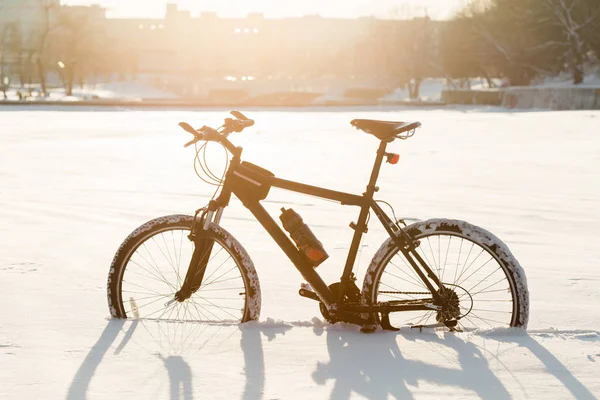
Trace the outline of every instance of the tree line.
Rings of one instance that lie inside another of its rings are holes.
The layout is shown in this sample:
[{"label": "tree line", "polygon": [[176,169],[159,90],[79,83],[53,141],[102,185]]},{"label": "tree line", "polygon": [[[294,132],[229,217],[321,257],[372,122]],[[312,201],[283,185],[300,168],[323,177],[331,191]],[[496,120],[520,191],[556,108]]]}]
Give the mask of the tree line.
[{"label": "tree line", "polygon": [[19,20],[8,23],[0,30],[0,91],[4,91],[4,98],[8,89],[9,77],[17,77],[23,91],[29,91],[30,96],[35,86],[39,88],[40,95],[46,96],[49,88],[48,75],[53,74],[58,77],[59,81],[67,95],[72,95],[74,86],[89,83],[99,76],[122,72],[121,68],[124,56],[118,44],[108,44],[104,27],[91,23],[86,13],[73,12],[69,7],[62,7],[52,0],[38,0],[39,11],[41,16],[40,23],[33,27],[24,28]]},{"label": "tree line", "polygon": [[489,0],[473,2],[447,23],[440,38],[439,55],[445,71],[450,77],[459,79],[472,76],[495,77],[506,77],[511,85],[528,85],[536,78],[555,75],[561,72],[569,72],[575,85],[583,82],[585,62],[597,62],[600,55],[600,0]]},{"label": "tree line", "polygon": [[[528,85],[537,78],[569,72],[575,85],[583,81],[585,64],[597,62],[600,57],[600,0],[475,0],[448,21],[432,21],[428,16],[398,21],[376,21],[369,33],[355,43],[352,55],[344,53],[345,49],[340,49],[334,60],[321,55],[322,60],[311,58],[302,62],[302,54],[292,54],[296,72],[335,73],[365,77],[381,76],[391,82],[390,87],[406,86],[412,98],[418,98],[421,82],[428,77],[445,78],[452,85],[457,86],[473,77],[482,77],[493,87],[494,78],[505,78],[510,85]],[[136,70],[138,50],[108,39],[104,25],[90,22],[85,12],[74,12],[71,8],[58,6],[56,1],[38,0],[43,17],[39,26],[28,32],[16,21],[0,29],[0,90],[7,76],[16,76],[23,87],[38,86],[42,94],[47,93],[47,77],[49,73],[57,74],[67,95],[71,95],[75,85],[89,83],[99,76],[123,75]],[[265,57],[266,63],[261,69],[268,70],[278,66],[270,58],[279,56],[281,49],[264,49],[268,54],[251,53],[253,57]],[[189,73],[190,79],[203,74],[200,68]],[[183,57],[201,57],[193,52],[184,52]],[[211,63],[218,66],[218,60],[212,59]],[[226,47],[226,40],[220,44]],[[288,70],[279,72],[291,74]]]}]

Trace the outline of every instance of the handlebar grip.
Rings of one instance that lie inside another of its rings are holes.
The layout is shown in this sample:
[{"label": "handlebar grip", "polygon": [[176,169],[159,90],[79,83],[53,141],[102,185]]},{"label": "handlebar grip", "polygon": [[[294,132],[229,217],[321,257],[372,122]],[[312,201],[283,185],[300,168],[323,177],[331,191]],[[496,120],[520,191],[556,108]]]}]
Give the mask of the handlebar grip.
[{"label": "handlebar grip", "polygon": [[231,123],[231,127],[234,132],[241,132],[246,128],[251,126],[254,125],[254,121],[250,119],[246,119],[248,120],[231,120],[230,125]]},{"label": "handlebar grip", "polygon": [[236,110],[234,110],[229,113],[232,115],[236,118],[240,120],[249,120],[249,118],[248,118],[240,112]]},{"label": "handlebar grip", "polygon": [[179,125],[182,128],[186,131],[194,135],[194,136],[198,136],[199,135],[197,131],[191,126],[188,123],[184,122],[180,122]]},{"label": "handlebar grip", "polygon": [[250,119],[246,119],[244,120],[238,120],[238,124],[242,126],[243,128],[250,127],[254,125],[254,120]]}]

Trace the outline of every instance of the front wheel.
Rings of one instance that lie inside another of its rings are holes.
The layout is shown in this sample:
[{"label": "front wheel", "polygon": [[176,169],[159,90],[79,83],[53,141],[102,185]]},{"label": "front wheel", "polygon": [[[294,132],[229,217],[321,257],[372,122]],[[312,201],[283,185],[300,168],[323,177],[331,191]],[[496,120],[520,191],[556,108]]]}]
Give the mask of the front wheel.
[{"label": "front wheel", "polygon": [[244,322],[258,319],[260,311],[260,285],[253,263],[245,250],[233,236],[216,224],[211,224],[206,231],[198,229],[195,235],[214,242],[205,269],[202,284],[194,294],[183,302],[173,301],[175,294],[181,287],[194,251],[194,242],[188,239],[193,223],[193,217],[186,215],[172,215],[151,220],[139,227],[127,237],[115,254],[108,277],[108,302],[111,315],[116,318],[140,318],[160,320],[218,322]]},{"label": "front wheel", "polygon": [[[392,325],[427,325],[452,320],[458,320],[458,328],[463,330],[488,329],[499,327],[526,327],[528,322],[529,298],[525,273],[506,245],[498,238],[486,230],[463,221],[442,219],[431,219],[413,224],[403,229],[421,244],[415,250],[444,285],[446,296],[450,296],[452,305],[441,311],[430,310],[396,312],[389,315]],[[389,301],[431,298],[431,294],[390,237],[376,253],[365,276],[363,287],[363,301],[368,304]]]}]

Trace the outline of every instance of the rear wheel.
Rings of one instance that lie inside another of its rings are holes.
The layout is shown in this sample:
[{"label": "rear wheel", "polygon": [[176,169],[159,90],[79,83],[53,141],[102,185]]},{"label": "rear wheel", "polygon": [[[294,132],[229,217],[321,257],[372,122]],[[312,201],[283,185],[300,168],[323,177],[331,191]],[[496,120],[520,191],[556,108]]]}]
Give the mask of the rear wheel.
[{"label": "rear wheel", "polygon": [[[424,325],[453,320],[458,320],[458,328],[463,330],[486,329],[498,327],[527,327],[529,301],[525,273],[506,245],[491,233],[479,227],[457,220],[434,219],[410,225],[404,229],[412,237],[421,242],[416,250],[444,285],[444,308],[440,311],[431,310],[423,311],[397,312],[390,314],[391,325]],[[370,304],[387,301],[431,298],[431,294],[390,237],[378,250],[365,276],[363,288],[363,300]]]},{"label": "rear wheel", "polygon": [[163,320],[218,322],[244,322],[258,319],[260,311],[260,285],[251,259],[235,238],[216,224],[211,224],[208,230],[197,230],[196,235],[213,243],[201,286],[192,296],[183,302],[173,301],[175,293],[181,288],[194,250],[194,243],[188,239],[194,218],[186,215],[173,215],[154,219],[142,225],[126,238],[113,259],[108,278],[108,299],[111,316],[118,318],[139,318]]}]

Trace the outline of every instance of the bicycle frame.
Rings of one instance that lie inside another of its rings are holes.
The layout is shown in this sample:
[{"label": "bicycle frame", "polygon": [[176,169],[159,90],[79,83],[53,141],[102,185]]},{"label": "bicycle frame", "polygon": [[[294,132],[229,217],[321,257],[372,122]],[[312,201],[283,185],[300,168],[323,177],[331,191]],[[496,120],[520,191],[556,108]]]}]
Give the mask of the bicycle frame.
[{"label": "bicycle frame", "polygon": [[[316,271],[303,256],[294,243],[258,201],[243,201],[244,204],[285,253],[317,295],[319,300],[335,311],[344,311],[343,307],[339,307],[346,288],[355,280],[352,273],[362,236],[366,231],[369,212],[372,210],[387,232],[396,243],[405,257],[431,293],[434,303],[441,299],[438,290],[443,290],[443,285],[415,249],[419,244],[402,230],[400,226],[389,217],[374,200],[374,193],[378,191],[376,184],[386,150],[387,142],[381,141],[366,192],[361,196],[318,187],[274,177],[269,178],[269,184],[273,187],[335,201],[347,205],[361,207],[357,223],[350,226],[355,230],[341,279],[341,290],[336,297]],[[226,178],[220,196],[209,203],[204,221],[204,229],[208,229],[210,222],[219,223],[224,208],[228,205],[232,193],[236,194]],[[235,147],[224,137],[223,144],[233,155],[227,175],[241,163],[241,148]],[[431,308],[421,304],[388,306],[387,311],[430,310]],[[353,313],[378,311],[378,306],[352,307]],[[365,323],[365,319],[355,318],[360,320],[360,323]]]}]

